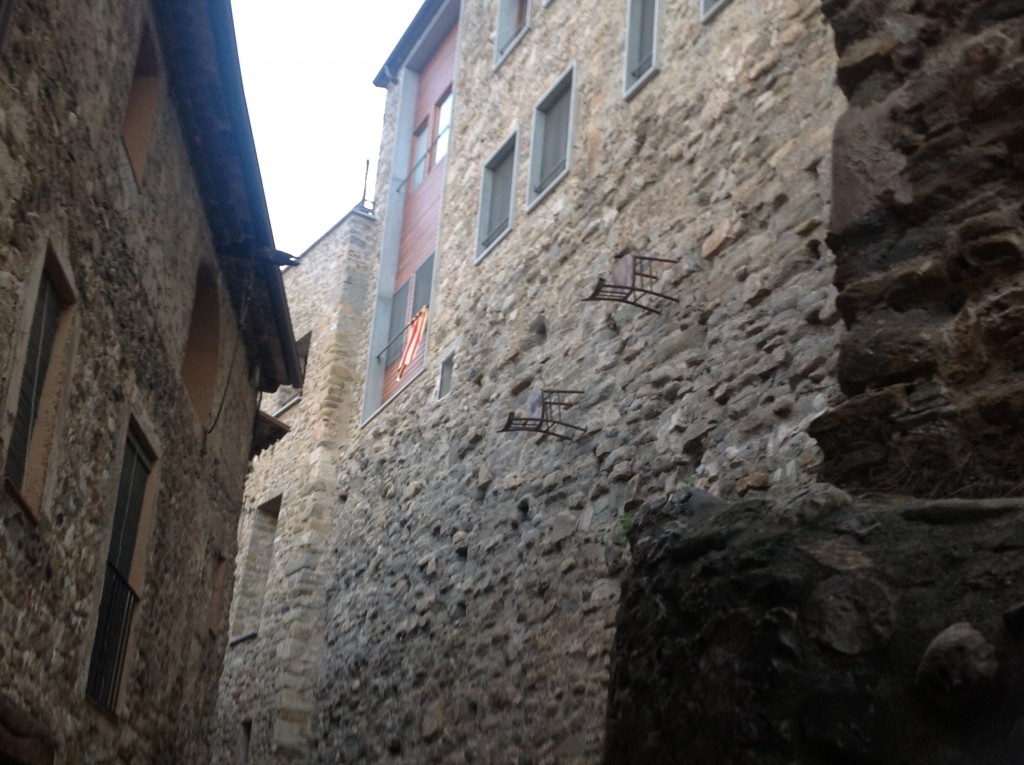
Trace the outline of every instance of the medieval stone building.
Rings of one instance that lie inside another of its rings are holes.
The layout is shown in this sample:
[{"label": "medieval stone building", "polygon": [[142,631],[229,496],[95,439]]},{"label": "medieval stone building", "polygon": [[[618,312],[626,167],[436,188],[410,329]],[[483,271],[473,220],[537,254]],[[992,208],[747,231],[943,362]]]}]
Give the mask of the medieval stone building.
[{"label": "medieval stone building", "polygon": [[0,510],[0,761],[8,765],[95,763],[195,763],[208,761],[217,685],[225,648],[238,519],[250,455],[280,434],[280,426],[258,415],[257,394],[302,382],[280,271],[283,256],[275,251],[243,97],[228,0],[98,4],[59,0],[0,1],[0,441],[3,476]]},{"label": "medieval stone building", "polygon": [[[1020,96],[1024,6],[1016,0],[630,0],[613,4],[562,0],[426,0],[374,81],[388,92],[374,213],[355,209],[285,274],[301,335],[310,332],[307,385],[278,399],[270,409],[293,433],[255,463],[242,524],[229,653],[220,694],[217,762],[592,763],[1011,762],[1024,744],[1019,549],[1022,503],[963,498],[1018,495],[1024,471],[1014,458],[1022,407],[1019,383],[1021,240]],[[920,499],[853,502],[845,489],[897,491]]]}]

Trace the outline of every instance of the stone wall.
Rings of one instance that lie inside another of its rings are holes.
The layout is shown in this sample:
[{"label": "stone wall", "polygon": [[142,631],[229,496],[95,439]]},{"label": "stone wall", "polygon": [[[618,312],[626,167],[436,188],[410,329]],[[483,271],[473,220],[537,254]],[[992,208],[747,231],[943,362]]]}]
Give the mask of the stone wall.
[{"label": "stone wall", "polygon": [[[66,269],[77,300],[68,309],[73,327],[52,449],[46,462],[46,484],[34,523],[8,491],[0,490],[0,741],[6,747],[9,735],[26,735],[39,744],[34,755],[56,763],[195,763],[209,760],[208,740],[227,627],[228,599],[213,613],[217,562],[226,558],[229,582],[256,402],[245,351],[215,253],[188,150],[166,78],[161,82],[148,159],[141,186],[135,186],[120,135],[146,4],[21,0],[14,4],[0,47],[0,393],[5,404],[0,455],[8,453],[12,400],[21,382],[16,359],[25,353],[24,317],[35,301],[35,287],[48,247]],[[133,419],[155,453],[152,529],[138,541],[145,570],[124,668],[125,680],[115,719],[86,699],[85,690],[128,420]],[[180,376],[199,264],[210,267],[219,306],[220,355],[215,368],[217,418],[195,412]]]},{"label": "stone wall", "polygon": [[253,461],[247,484],[245,510],[238,526],[238,570],[231,612],[231,639],[221,680],[214,762],[232,762],[243,736],[248,736],[251,762],[310,762],[315,695],[326,659],[324,613],[325,565],[338,490],[339,454],[358,406],[361,363],[349,333],[365,313],[377,245],[377,223],[373,216],[357,207],[321,238],[284,275],[296,337],[310,333],[306,380],[301,391],[285,387],[261,402],[263,410],[275,415],[289,426],[292,432]]},{"label": "stone wall", "polygon": [[[325,677],[319,693],[319,762],[595,763],[602,753],[609,656],[632,512],[645,501],[678,493],[695,484],[724,495],[783,494],[813,479],[821,453],[805,429],[838,395],[834,375],[838,327],[831,253],[824,244],[831,180],[831,137],[844,100],[836,85],[833,39],[816,1],[731,2],[708,24],[700,24],[694,2],[662,2],[658,73],[629,101],[622,97],[625,8],[617,4],[533,3],[530,28],[497,70],[493,68],[496,1],[465,4],[460,24],[454,122],[441,224],[426,371],[355,433],[342,463],[340,504],[336,506],[327,589]],[[571,64],[575,64],[576,111],[569,173],[540,204],[524,211],[533,107]],[[482,166],[517,128],[520,148],[512,232],[479,263],[473,263]],[[629,306],[581,302],[624,247],[675,259],[655,287],[679,299],[654,316]],[[573,443],[497,432],[510,410],[521,409],[529,390],[540,386],[584,391],[566,419],[588,430]],[[391,89],[377,195],[405,174],[390,165],[398,89]],[[455,351],[452,393],[438,401],[436,386],[441,360]]]},{"label": "stone wall", "polygon": [[1020,500],[923,500],[875,497],[855,501],[832,485],[820,484],[780,502],[757,500],[728,504],[696,491],[675,501],[644,508],[631,535],[635,563],[623,592],[610,693],[607,765],[730,764],[771,765],[798,762],[810,765],[933,765],[940,762],[1003,765],[1019,761],[1024,741],[1024,608],[1020,600],[1021,550],[1006,542],[1022,532],[1024,505]]},{"label": "stone wall", "polygon": [[815,424],[814,433],[825,450],[828,479],[853,488],[885,489],[926,496],[983,496],[1020,494],[1024,470],[1017,456],[1024,406],[1020,377],[1022,326],[1019,305],[1024,275],[1024,219],[1021,150],[1024,145],[1024,48],[1024,11],[1020,3],[988,1],[964,4],[941,2],[825,2],[840,52],[839,79],[852,104],[837,126],[834,206],[829,243],[836,252],[840,310],[848,327],[841,344],[837,376],[846,399]]}]

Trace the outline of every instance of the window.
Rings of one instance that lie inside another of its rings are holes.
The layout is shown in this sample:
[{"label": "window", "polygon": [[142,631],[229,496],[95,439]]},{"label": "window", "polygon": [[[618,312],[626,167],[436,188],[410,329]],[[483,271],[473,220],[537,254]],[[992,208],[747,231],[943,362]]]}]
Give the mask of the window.
[{"label": "window", "polygon": [[[430,256],[416,268],[413,275],[396,290],[391,301],[388,343],[376,356],[378,363],[383,362],[385,370],[380,401],[385,402],[400,389],[404,381],[423,369],[425,340],[429,324],[429,318],[418,324],[414,320],[422,307],[429,306],[431,298],[434,255]],[[407,356],[406,351],[408,342],[414,343]]]},{"label": "window", "polygon": [[495,65],[497,66],[512,49],[527,30],[529,24],[530,4],[529,0],[500,0],[496,36],[496,43],[497,47]]},{"label": "window", "polygon": [[110,712],[115,712],[130,635],[135,607],[140,597],[131,584],[139,585],[140,574],[135,570],[136,546],[140,535],[146,491],[154,459],[143,446],[137,433],[130,427],[125,444],[99,613],[87,681],[87,694]]},{"label": "window", "polygon": [[189,329],[181,373],[183,382],[196,413],[204,426],[212,408],[219,365],[219,306],[216,279],[212,269],[202,264],[197,271]]},{"label": "window", "polygon": [[409,282],[407,281],[395,292],[392,298],[390,322],[388,335],[389,339],[385,357],[385,366],[389,367],[399,359],[403,350],[401,338],[404,334],[404,331],[407,321]]},{"label": "window", "polygon": [[514,193],[515,161],[518,135],[512,135],[485,165],[482,182],[478,232],[477,259],[482,258],[503,236],[511,227]]},{"label": "window", "polygon": [[436,138],[434,144],[433,165],[437,165],[447,155],[450,138],[450,133],[453,105],[453,94],[450,88],[435,108],[435,126]]},{"label": "window", "polygon": [[422,184],[426,169],[428,142],[428,124],[425,120],[417,129],[414,133],[413,143],[412,169],[410,172],[412,188],[417,188]]},{"label": "window", "polygon": [[238,750],[237,761],[238,765],[246,765],[249,761],[250,750],[252,730],[253,724],[251,720],[244,720],[241,729],[239,732]]},{"label": "window", "polygon": [[728,0],[700,0],[701,4],[701,22],[708,22],[714,15],[730,1]]},{"label": "window", "polygon": [[13,2],[13,0],[0,0],[0,44],[2,42]]},{"label": "window", "polygon": [[569,71],[542,100],[535,110],[534,116],[528,203],[532,206],[567,173],[569,166],[569,154],[572,110],[573,70]]},{"label": "window", "polygon": [[260,625],[267,585],[274,555],[274,543],[284,494],[279,494],[250,511],[251,522],[247,534],[240,538],[239,555],[241,562],[236,582],[235,595],[231,605],[231,621],[230,630],[233,642],[242,636],[255,634]]},{"label": "window", "polygon": [[155,119],[160,87],[160,82],[157,50],[151,33],[148,27],[144,27],[127,102],[122,129],[122,138],[137,186],[141,186],[150,139]]},{"label": "window", "polygon": [[414,280],[413,300],[410,311],[410,317],[414,316],[422,307],[429,306],[432,288],[433,266],[434,256],[430,255],[417,269]]},{"label": "window", "polygon": [[454,367],[455,352],[453,351],[443,359],[441,366],[438,384],[438,399],[443,399],[451,392]]},{"label": "window", "polygon": [[629,0],[627,38],[625,62],[625,94],[628,99],[656,72],[658,0]]},{"label": "window", "polygon": [[48,249],[45,257],[28,328],[23,369],[13,408],[13,423],[4,464],[4,485],[33,519],[37,519],[44,492],[45,470],[56,430],[63,384],[70,363],[71,329],[71,305],[74,301],[74,293],[52,250]]}]

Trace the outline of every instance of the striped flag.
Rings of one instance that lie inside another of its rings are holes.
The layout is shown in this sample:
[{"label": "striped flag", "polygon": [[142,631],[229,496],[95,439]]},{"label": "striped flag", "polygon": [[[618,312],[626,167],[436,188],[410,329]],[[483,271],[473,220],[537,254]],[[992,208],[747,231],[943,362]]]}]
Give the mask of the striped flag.
[{"label": "striped flag", "polygon": [[423,338],[427,318],[428,308],[425,306],[418,311],[411,324],[411,328],[404,347],[400,362],[396,379],[401,380],[407,368],[412,364]]}]

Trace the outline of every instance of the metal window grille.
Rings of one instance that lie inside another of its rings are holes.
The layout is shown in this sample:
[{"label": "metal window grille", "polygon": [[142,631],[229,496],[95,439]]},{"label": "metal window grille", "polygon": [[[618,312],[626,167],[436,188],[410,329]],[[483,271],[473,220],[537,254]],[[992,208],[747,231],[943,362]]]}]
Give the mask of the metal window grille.
[{"label": "metal window grille", "polygon": [[151,463],[135,437],[129,434],[125,447],[103,589],[87,684],[87,694],[105,708],[114,713],[116,707],[135,607],[139,599],[128,582],[137,539],[145,489],[151,469]]},{"label": "metal window grille", "polygon": [[44,273],[41,279],[30,332],[14,424],[4,470],[6,477],[20,489],[24,480],[31,437],[38,416],[43,389],[52,354],[61,305],[57,291],[49,277]]}]

